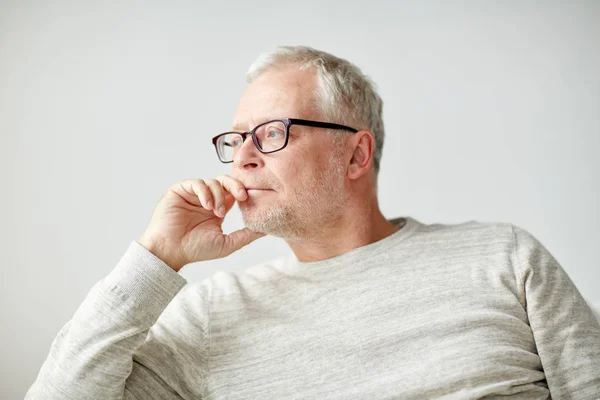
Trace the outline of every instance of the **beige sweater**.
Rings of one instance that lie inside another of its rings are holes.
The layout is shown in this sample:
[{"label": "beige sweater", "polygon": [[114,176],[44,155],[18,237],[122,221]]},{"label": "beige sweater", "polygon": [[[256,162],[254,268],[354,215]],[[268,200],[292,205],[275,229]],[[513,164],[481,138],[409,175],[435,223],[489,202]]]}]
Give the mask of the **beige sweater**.
[{"label": "beige sweater", "polygon": [[384,239],[322,262],[300,263],[292,256],[252,267],[241,273],[218,272],[203,281],[186,285],[186,280],[136,242],[132,243],[114,270],[94,286],[72,318],[59,332],[26,399],[434,399],[549,399],[600,399],[600,325],[575,286],[551,254],[530,233],[511,224],[471,222],[453,225],[423,224],[407,216],[392,221],[404,228]]}]

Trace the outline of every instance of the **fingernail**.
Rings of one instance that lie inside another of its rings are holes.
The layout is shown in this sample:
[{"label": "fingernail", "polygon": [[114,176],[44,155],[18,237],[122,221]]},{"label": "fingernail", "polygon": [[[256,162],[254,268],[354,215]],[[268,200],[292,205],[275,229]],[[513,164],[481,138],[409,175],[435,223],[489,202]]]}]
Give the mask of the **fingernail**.
[{"label": "fingernail", "polygon": [[243,195],[245,194],[245,190],[241,188],[239,189],[238,190],[238,194]]},{"label": "fingernail", "polygon": [[208,200],[210,201],[207,201],[207,206],[208,208],[212,208],[213,206],[212,201]]},{"label": "fingernail", "polygon": [[219,211],[219,213],[223,216],[225,216],[226,210],[224,206],[221,206],[218,211]]}]

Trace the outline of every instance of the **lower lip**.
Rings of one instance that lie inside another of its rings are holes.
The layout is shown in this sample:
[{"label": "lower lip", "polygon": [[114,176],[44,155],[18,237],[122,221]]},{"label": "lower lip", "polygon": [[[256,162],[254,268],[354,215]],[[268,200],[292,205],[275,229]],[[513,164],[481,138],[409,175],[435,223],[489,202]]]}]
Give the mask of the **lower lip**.
[{"label": "lower lip", "polygon": [[254,189],[248,189],[247,192],[250,195],[256,195],[266,193],[271,191],[272,190]]}]

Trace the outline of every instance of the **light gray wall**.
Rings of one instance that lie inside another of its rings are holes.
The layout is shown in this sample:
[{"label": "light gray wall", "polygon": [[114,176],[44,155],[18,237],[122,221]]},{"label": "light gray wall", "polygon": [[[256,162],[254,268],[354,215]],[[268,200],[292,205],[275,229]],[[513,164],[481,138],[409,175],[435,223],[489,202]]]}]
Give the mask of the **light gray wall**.
[{"label": "light gray wall", "polygon": [[[229,127],[238,99],[245,87],[244,72],[258,54],[280,44],[302,44],[324,49],[354,62],[375,80],[385,101],[386,142],[380,178],[380,201],[386,216],[409,215],[425,223],[452,223],[470,220],[512,222],[532,232],[554,254],[588,300],[600,303],[600,161],[600,2],[557,2],[501,1],[451,2],[307,1],[288,3],[280,0],[221,2],[53,2],[0,1],[0,149],[1,165],[0,227],[2,303],[1,361],[2,399],[22,398],[47,355],[52,339],[75,311],[91,286],[112,269],[132,239],[137,239],[146,226],[154,206],[169,185],[182,179],[215,177],[230,170],[218,162],[210,142],[211,136]],[[192,282],[221,269],[240,270],[263,259],[265,253],[277,256],[288,252],[284,242],[273,238],[264,238],[229,258],[184,268],[181,273]],[[224,224],[229,231],[242,225],[237,208]]]}]

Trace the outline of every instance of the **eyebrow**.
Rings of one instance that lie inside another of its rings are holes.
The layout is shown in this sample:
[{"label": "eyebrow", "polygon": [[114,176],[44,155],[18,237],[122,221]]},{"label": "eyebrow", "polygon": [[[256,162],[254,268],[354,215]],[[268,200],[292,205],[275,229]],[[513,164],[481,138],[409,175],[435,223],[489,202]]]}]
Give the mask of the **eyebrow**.
[{"label": "eyebrow", "polygon": [[245,126],[246,124],[239,122],[235,122],[232,126],[232,131],[237,131],[242,132],[250,130],[261,123],[273,120],[282,119],[284,118],[273,116],[266,116],[268,117],[260,118],[259,121],[261,121],[255,124],[257,125],[252,126],[252,128],[246,129],[242,129],[241,126]]}]

